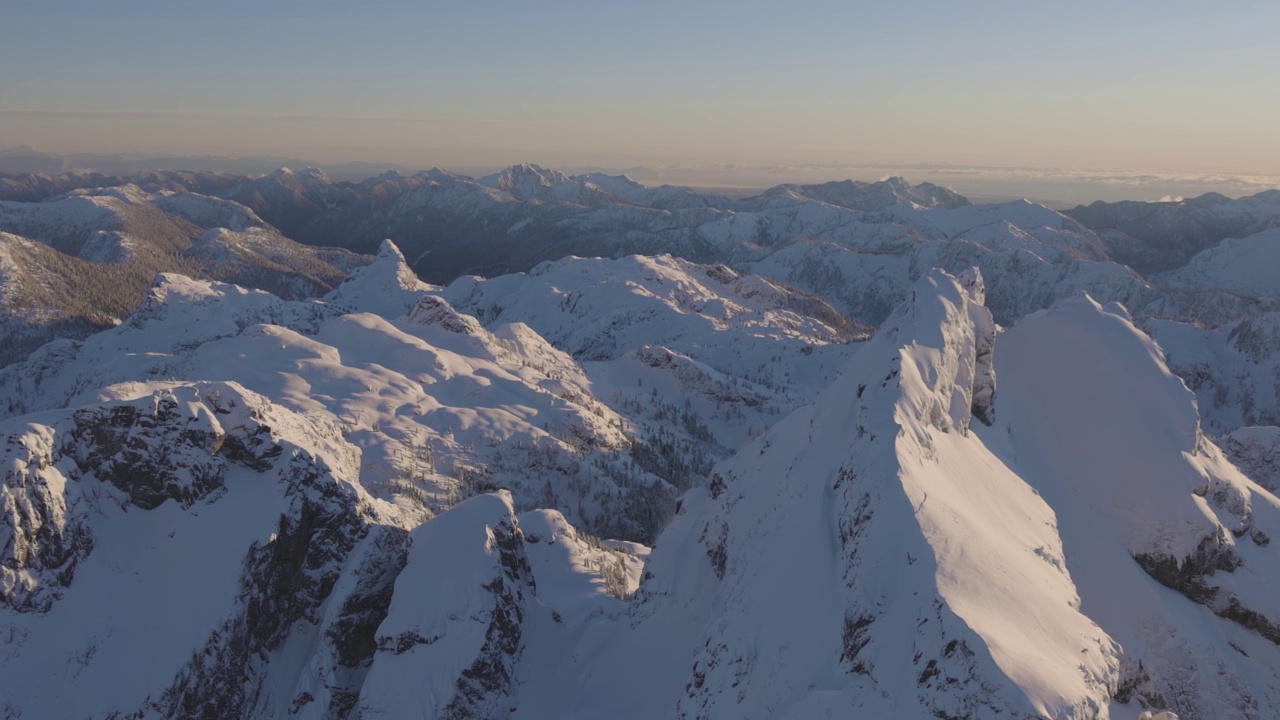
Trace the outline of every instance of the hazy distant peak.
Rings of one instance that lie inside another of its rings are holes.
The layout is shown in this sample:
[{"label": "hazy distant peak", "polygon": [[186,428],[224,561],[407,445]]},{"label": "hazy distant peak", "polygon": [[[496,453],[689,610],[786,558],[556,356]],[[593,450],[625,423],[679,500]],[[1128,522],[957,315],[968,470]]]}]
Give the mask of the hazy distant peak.
[{"label": "hazy distant peak", "polygon": [[817,184],[786,184],[773,187],[759,197],[768,200],[812,200],[859,211],[876,211],[896,205],[911,205],[931,209],[952,209],[970,204],[968,199],[950,190],[928,183],[914,185],[897,176],[873,183],[848,179]]},{"label": "hazy distant peak", "polygon": [[76,189],[68,192],[62,197],[110,198],[134,205],[142,204],[150,200],[154,197],[133,183],[126,184],[109,187]]},{"label": "hazy distant peak", "polygon": [[530,163],[521,163],[510,166],[499,172],[479,179],[480,184],[513,193],[535,187],[549,188],[555,185],[574,182],[570,177],[559,171],[544,168],[536,164]]},{"label": "hazy distant peak", "polygon": [[598,177],[605,186],[577,177],[571,177],[562,172],[530,163],[521,163],[507,168],[497,173],[480,178],[477,182],[481,186],[503,193],[519,201],[541,203],[567,203],[592,206],[622,202],[642,202],[644,190],[622,186],[616,178]]},{"label": "hazy distant peak", "polygon": [[470,180],[465,176],[445,168],[433,167],[419,172],[414,177],[426,180],[440,182],[449,182],[461,180]]},{"label": "hazy distant peak", "polygon": [[392,169],[388,170],[376,176],[365,179],[358,184],[362,187],[366,187],[375,185],[383,182],[394,181],[401,181],[408,178],[396,170]]},{"label": "hazy distant peak", "polygon": [[573,175],[572,179],[582,182],[589,182],[607,188],[610,186],[615,185],[640,189],[644,189],[645,186],[635,180],[625,173],[613,175],[603,172],[592,172]]},{"label": "hazy distant peak", "polygon": [[1280,189],[1271,189],[1249,196],[1240,199],[1240,202],[1248,204],[1273,205],[1280,205]]},{"label": "hazy distant peak", "polygon": [[0,157],[55,157],[55,156],[41,151],[29,145],[21,145],[15,147],[0,149]]},{"label": "hazy distant peak", "polygon": [[1189,207],[1196,207],[1205,208],[1232,202],[1231,199],[1217,192],[1208,192],[1196,197],[1184,200],[1183,204]]},{"label": "hazy distant peak", "polygon": [[330,178],[322,169],[312,166],[314,167],[308,167],[297,173],[297,174],[308,178],[312,178],[326,182],[331,182]]}]

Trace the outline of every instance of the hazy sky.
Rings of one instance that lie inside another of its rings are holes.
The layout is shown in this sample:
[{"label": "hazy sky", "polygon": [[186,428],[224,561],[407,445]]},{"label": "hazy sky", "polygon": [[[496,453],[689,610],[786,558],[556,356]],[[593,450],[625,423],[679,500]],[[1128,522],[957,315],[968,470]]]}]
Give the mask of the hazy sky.
[{"label": "hazy sky", "polygon": [[351,160],[469,166],[521,161],[614,167],[670,162],[803,163],[942,163],[1279,174],[1280,2],[1098,0],[997,2],[938,0],[876,2],[793,0],[789,2],[425,1],[226,0],[195,2],[0,0],[0,147],[28,144],[50,152],[118,152],[288,155],[330,162]]}]

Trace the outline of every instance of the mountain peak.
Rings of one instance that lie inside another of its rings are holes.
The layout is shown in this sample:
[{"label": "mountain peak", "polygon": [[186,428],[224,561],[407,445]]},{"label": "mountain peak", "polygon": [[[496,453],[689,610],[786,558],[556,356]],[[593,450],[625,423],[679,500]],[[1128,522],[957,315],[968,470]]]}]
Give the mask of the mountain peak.
[{"label": "mountain peak", "polygon": [[534,163],[520,163],[508,167],[495,174],[483,177],[478,182],[484,185],[508,192],[521,199],[536,197],[544,189],[567,183],[573,184],[573,180],[559,171],[546,169]]},{"label": "mountain peak", "polygon": [[297,173],[301,177],[326,184],[330,184],[332,181],[328,175],[320,168],[312,166],[308,167]]},{"label": "mountain peak", "polygon": [[[935,269],[915,284],[906,300],[873,339],[858,348],[838,379],[815,404],[795,412],[733,458],[717,467],[706,495],[686,499],[688,510],[659,541],[649,561],[653,579],[641,588],[639,636],[683,615],[706,619],[686,642],[694,655],[686,692],[676,691],[678,717],[732,717],[734,708],[764,706],[772,698],[794,695],[812,677],[830,678],[828,685],[795,701],[793,718],[854,715],[929,717],[1080,717],[1110,701],[1105,678],[1117,667],[1115,644],[1069,602],[1075,593],[1070,579],[1041,557],[1062,558],[1049,509],[966,430],[982,357],[990,358],[980,323],[990,316],[976,301],[982,284],[976,272],[960,279]],[[993,514],[1018,526],[992,531]]]},{"label": "mountain peak", "polygon": [[421,281],[409,266],[397,245],[391,239],[383,239],[373,263],[353,270],[343,282],[325,297],[326,302],[342,308],[356,308],[392,319],[400,317],[413,308],[423,294],[432,289],[430,285]]}]

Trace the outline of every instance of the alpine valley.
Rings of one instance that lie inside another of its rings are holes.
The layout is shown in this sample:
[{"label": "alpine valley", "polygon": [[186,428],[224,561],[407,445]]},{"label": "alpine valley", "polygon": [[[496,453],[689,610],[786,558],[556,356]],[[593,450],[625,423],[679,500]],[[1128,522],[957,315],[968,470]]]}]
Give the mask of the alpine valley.
[{"label": "alpine valley", "polygon": [[1062,213],[1026,201],[978,205],[945,188],[898,179],[783,186],[738,199],[596,173],[572,176],[525,163],[479,179],[437,169],[337,183],[315,168],[254,177],[179,171],[0,176],[0,547],[0,720],[365,720],[401,718],[544,720],[802,720],[831,718],[1128,720],[1167,710],[1184,720],[1264,720],[1280,716],[1280,542],[1280,326],[1280,192],[1157,203],[1095,203]]}]

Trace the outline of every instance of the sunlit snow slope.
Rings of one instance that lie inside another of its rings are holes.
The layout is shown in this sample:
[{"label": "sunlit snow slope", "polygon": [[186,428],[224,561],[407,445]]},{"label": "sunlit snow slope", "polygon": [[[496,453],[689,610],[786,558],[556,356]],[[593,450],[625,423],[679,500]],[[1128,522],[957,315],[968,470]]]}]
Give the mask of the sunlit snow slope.
[{"label": "sunlit snow slope", "polygon": [[682,512],[657,544],[629,620],[595,627],[575,649],[574,693],[537,691],[518,717],[812,718],[817,717],[1135,717],[1143,707],[1172,708],[1187,718],[1271,718],[1280,699],[1280,662],[1273,619],[1280,610],[1269,538],[1277,530],[1277,498],[1240,475],[1200,433],[1193,395],[1165,368],[1159,351],[1118,308],[1104,308],[1081,296],[995,337],[978,279],[934,273],[913,288],[911,299],[858,354],[818,403],[795,413],[717,470],[709,489],[686,494]]}]

